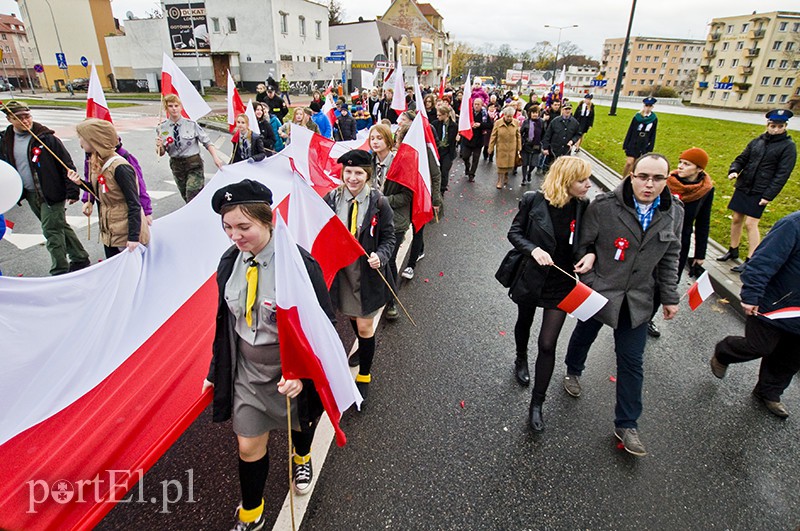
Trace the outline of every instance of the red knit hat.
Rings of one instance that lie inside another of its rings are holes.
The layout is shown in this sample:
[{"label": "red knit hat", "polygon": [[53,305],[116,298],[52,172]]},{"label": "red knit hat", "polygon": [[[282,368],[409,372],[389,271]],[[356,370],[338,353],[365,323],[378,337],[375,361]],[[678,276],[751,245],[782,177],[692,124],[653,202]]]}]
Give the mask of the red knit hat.
[{"label": "red knit hat", "polygon": [[679,159],[686,160],[696,165],[701,169],[705,169],[709,161],[709,157],[707,153],[702,149],[695,147],[689,148],[691,149],[686,150],[680,154]]}]

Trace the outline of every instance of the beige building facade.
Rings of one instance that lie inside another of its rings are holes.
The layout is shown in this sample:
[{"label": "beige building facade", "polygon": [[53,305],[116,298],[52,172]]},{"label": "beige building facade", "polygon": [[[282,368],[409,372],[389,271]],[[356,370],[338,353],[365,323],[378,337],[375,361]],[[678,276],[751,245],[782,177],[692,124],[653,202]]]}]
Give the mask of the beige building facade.
[{"label": "beige building facade", "polygon": [[778,12],[758,13],[731,17],[715,18],[711,22],[692,98],[692,103],[728,108],[762,110],[790,106],[799,99],[798,74],[800,70],[800,12]]},{"label": "beige building facade", "polygon": [[705,41],[695,40],[649,37],[631,37],[625,69],[620,64],[625,38],[606,39],[603,46],[600,71],[607,83],[605,87],[595,88],[595,93],[601,95],[609,95],[613,94],[620,71],[624,71],[620,96],[645,96],[653,94],[660,87],[673,89],[682,97],[686,99],[691,97],[696,71],[702,57]]}]

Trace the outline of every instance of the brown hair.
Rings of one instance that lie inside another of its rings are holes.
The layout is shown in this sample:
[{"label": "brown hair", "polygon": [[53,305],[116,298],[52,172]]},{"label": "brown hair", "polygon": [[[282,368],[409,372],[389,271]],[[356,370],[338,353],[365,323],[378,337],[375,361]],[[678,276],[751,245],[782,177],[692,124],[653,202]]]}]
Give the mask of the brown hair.
[{"label": "brown hair", "polygon": [[272,233],[273,227],[273,212],[271,206],[264,202],[258,202],[256,203],[244,203],[229,205],[225,205],[220,208],[220,214],[222,219],[228,212],[232,211],[238,207],[244,215],[249,219],[265,227]]},{"label": "brown hair", "polygon": [[388,149],[391,151],[394,146],[394,142],[392,133],[390,127],[382,123],[372,126],[369,132],[368,139],[372,134],[374,132],[378,132],[383,139],[386,144]]},{"label": "brown hair", "polygon": [[[366,182],[369,183],[372,179],[374,172],[372,165],[368,166],[356,166],[362,169],[367,173],[367,177]],[[340,175],[340,179],[344,180],[343,179],[343,175],[345,167],[346,166],[342,166],[342,169]],[[342,191],[347,187],[344,183],[337,188]]]}]

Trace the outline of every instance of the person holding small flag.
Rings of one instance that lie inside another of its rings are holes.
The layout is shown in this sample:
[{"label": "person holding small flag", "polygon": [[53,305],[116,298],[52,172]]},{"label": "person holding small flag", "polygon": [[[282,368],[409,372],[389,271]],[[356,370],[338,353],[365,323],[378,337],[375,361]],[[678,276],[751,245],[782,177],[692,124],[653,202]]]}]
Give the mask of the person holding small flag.
[{"label": "person holding small flag", "polygon": [[[287,395],[291,400],[292,439],[294,446],[292,487],[297,494],[307,494],[310,490],[313,473],[311,458],[311,444],[323,407],[313,381],[309,379],[284,379],[282,372],[276,298],[275,247],[273,232],[272,191],[261,183],[247,179],[216,190],[211,201],[213,210],[221,216],[223,229],[234,244],[222,256],[217,271],[218,305],[210,368],[202,390],[213,387],[213,422],[223,422],[232,418],[232,427],[237,436],[239,460],[238,467],[242,499],[235,531],[253,531],[262,529],[265,521],[263,493],[269,469],[268,441],[271,430],[287,428]],[[320,306],[330,320],[334,322],[334,313],[320,266],[306,250],[299,249]]]},{"label": "person holding small flag", "polygon": [[540,433],[544,428],[542,408],[554,368],[557,340],[566,318],[566,313],[556,307],[576,285],[566,272],[587,273],[591,267],[591,258],[578,259],[579,245],[583,216],[588,203],[585,197],[590,188],[591,164],[579,158],[567,156],[556,160],[544,181],[541,192],[526,192],[520,201],[519,210],[508,233],[508,239],[524,257],[509,290],[509,297],[518,305],[518,316],[514,331],[516,347],[514,374],[520,385],[528,386],[530,382],[528,363],[528,344],[536,308],[543,307],[542,322],[538,338],[538,351],[534,374],[534,384],[529,412],[529,422],[532,429]]},{"label": "person holding small flag", "polygon": [[729,364],[745,362],[762,358],[757,384],[752,392],[753,396],[762,402],[770,413],[781,418],[788,418],[789,411],[781,401],[781,396],[800,369],[800,293],[800,210],[779,220],[759,245],[742,273],[741,305],[747,317],[744,336],[728,336],[718,343],[710,362],[712,374],[720,379],[725,377]]},{"label": "person holding small flag", "polygon": [[604,307],[590,319],[577,323],[570,340],[565,360],[567,371],[564,381],[564,389],[571,397],[579,397],[582,391],[579,379],[584,369],[589,350],[603,325],[609,325],[614,331],[617,366],[615,435],[622,443],[626,451],[639,457],[647,454],[638,434],[638,419],[642,413],[643,358],[647,334],[647,325],[653,309],[653,292],[656,281],[660,289],[665,320],[673,319],[678,310],[679,296],[677,292],[678,274],[677,267],[683,218],[683,206],[670,193],[666,186],[670,165],[663,155],[648,152],[634,163],[632,173],[614,190],[597,197],[587,208],[580,240],[582,252],[593,256],[593,269],[583,277],[583,282],[609,301]]},{"label": "person holding small flag", "polygon": [[362,397],[366,400],[371,380],[371,368],[375,351],[374,322],[379,310],[391,299],[392,295],[379,272],[387,279],[392,278],[389,263],[394,254],[395,236],[392,207],[381,192],[371,186],[373,172],[372,157],[368,152],[361,150],[352,150],[340,156],[337,162],[342,165],[342,185],[325,196],[325,200],[365,250],[365,254],[348,266],[339,270],[331,285],[330,293],[334,306],[349,319],[358,339],[358,349],[349,360],[350,365],[360,367],[355,382]]}]

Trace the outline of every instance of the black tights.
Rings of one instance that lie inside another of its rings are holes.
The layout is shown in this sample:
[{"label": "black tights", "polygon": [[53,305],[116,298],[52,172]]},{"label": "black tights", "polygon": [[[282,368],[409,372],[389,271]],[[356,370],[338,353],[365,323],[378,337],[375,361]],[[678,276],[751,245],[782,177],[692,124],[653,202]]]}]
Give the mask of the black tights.
[{"label": "black tights", "polygon": [[[533,401],[539,404],[543,403],[554,370],[557,341],[566,318],[566,313],[558,309],[544,309],[541,326],[538,337],[538,354],[536,360],[534,376]],[[514,329],[517,353],[517,357],[527,359],[528,344],[535,313],[536,307],[522,305],[518,305],[518,318]]]}]

